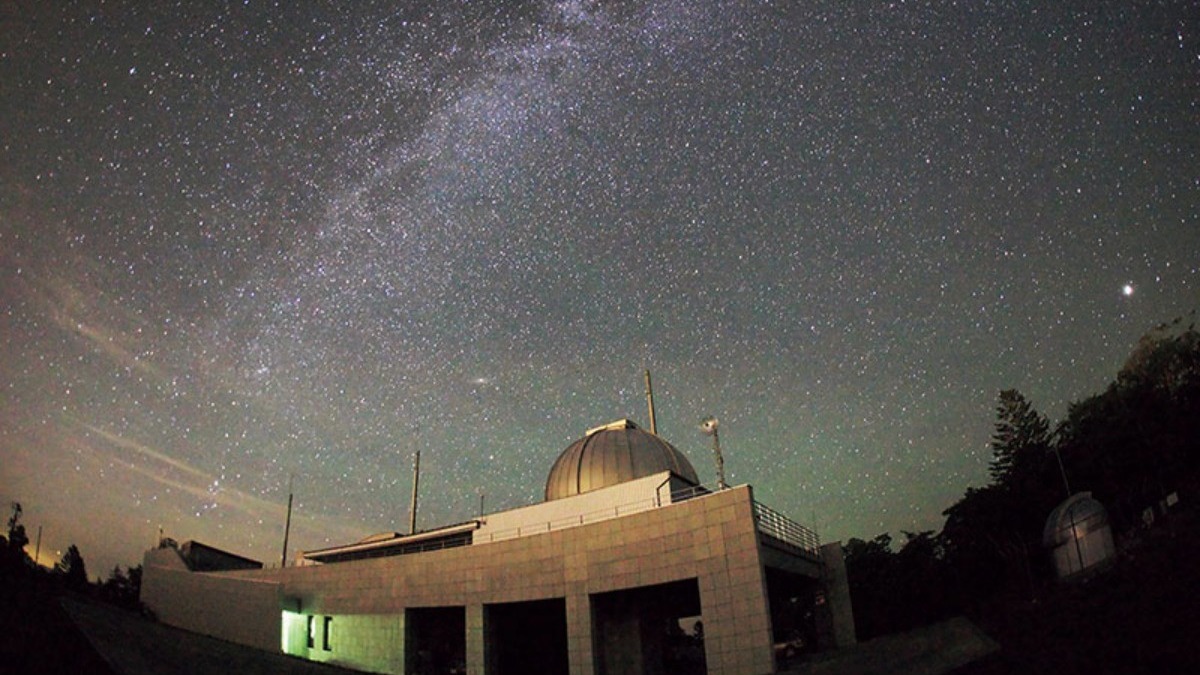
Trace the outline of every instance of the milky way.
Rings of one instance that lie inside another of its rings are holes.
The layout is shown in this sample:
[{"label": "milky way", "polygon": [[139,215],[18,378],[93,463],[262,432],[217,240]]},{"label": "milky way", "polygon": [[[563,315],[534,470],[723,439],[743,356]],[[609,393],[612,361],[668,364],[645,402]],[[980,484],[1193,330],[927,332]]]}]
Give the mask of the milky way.
[{"label": "milky way", "polygon": [[731,483],[752,483],[757,498],[834,539],[940,528],[940,513],[970,485],[984,485],[997,391],[1016,387],[1052,418],[1107,384],[1145,330],[1200,307],[1200,11],[1194,3],[814,3],[677,1],[673,2],[333,3],[3,3],[0,18],[0,388],[0,498],[23,502],[27,528],[44,527],[43,561],[76,542],[97,573],[137,561],[159,532],[277,562],[290,478],[298,498],[293,547],[312,548],[406,527],[412,451],[422,450],[422,528],[471,518],[482,491],[488,511],[536,502],[555,456],[588,428],[625,416],[646,423],[642,369],[653,372],[660,433],[687,454],[708,484],[716,478],[701,418],[717,415]]}]

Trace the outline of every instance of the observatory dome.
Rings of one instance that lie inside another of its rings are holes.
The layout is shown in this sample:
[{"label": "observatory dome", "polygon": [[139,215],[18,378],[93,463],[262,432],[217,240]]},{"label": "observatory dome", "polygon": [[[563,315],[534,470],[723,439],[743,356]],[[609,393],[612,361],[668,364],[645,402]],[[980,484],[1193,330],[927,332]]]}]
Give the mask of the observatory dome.
[{"label": "observatory dome", "polygon": [[1043,544],[1048,547],[1054,547],[1084,538],[1085,533],[1108,527],[1109,523],[1107,511],[1101,503],[1092,497],[1090,492],[1081,492],[1073,495],[1056,507],[1047,518],[1043,533]]},{"label": "observatory dome", "polygon": [[577,495],[666,471],[670,471],[695,485],[700,484],[695,470],[685,456],[670,444],[656,435],[643,430],[627,418],[588,431],[585,436],[569,445],[560,455],[552,467],[546,482],[545,499],[549,501]]},{"label": "observatory dome", "polygon": [[1068,580],[1084,578],[1093,571],[1104,569],[1110,564],[1116,553],[1106,510],[1101,503],[1093,498],[1090,492],[1080,492],[1071,496],[1052,511],[1045,525],[1043,543],[1049,550],[1059,579]]}]

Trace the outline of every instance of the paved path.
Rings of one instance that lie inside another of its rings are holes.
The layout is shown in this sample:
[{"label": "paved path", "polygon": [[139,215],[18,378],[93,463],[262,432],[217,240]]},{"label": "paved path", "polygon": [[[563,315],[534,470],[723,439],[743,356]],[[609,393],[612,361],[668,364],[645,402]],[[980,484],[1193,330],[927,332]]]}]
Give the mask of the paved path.
[{"label": "paved path", "polygon": [[228,675],[233,672],[242,675],[350,675],[358,672],[238,645],[159,624],[122,610],[88,602],[65,599],[61,602],[65,610],[100,655],[118,675]]},{"label": "paved path", "polygon": [[814,661],[783,672],[798,675],[937,675],[944,674],[998,651],[998,645],[981,630],[965,618],[960,617],[905,633],[880,637],[840,651],[819,655]]}]

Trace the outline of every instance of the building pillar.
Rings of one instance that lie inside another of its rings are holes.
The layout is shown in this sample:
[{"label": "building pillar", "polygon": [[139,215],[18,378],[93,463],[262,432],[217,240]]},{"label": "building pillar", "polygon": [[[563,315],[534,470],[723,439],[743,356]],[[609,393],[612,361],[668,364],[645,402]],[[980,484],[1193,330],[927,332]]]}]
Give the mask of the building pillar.
[{"label": "building pillar", "polygon": [[697,562],[707,670],[710,675],[761,675],[775,671],[769,606],[751,494],[747,488],[734,488],[718,494],[709,509],[702,535],[706,541],[696,539],[707,555]]},{"label": "building pillar", "polygon": [[770,634],[770,621],[766,598],[755,591],[762,583],[737,584],[737,589],[729,583],[729,569],[724,569],[712,574],[702,574],[698,580],[700,589],[706,666],[709,675],[758,675],[774,672],[774,657]]},{"label": "building pillar", "polygon": [[595,675],[592,615],[590,599],[583,584],[578,584],[567,592],[565,600],[566,608],[567,638],[569,669],[570,675]]},{"label": "building pillar", "polygon": [[485,613],[483,603],[465,605],[465,662],[467,675],[485,675],[486,644]]},{"label": "building pillar", "polygon": [[857,642],[850,591],[841,542],[832,542],[821,546],[820,550],[822,559],[824,592],[827,616],[834,649],[854,646]]}]

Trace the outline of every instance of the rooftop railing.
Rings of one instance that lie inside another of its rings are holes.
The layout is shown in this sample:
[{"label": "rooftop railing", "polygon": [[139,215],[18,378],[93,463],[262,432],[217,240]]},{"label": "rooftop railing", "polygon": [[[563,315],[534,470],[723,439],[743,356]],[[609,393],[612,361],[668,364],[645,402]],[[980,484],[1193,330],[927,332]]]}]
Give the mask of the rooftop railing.
[{"label": "rooftop railing", "polygon": [[816,532],[801,525],[755,500],[754,510],[757,528],[761,534],[782,544],[787,548],[791,548],[802,554],[815,560],[820,560],[820,541]]},{"label": "rooftop railing", "polygon": [[[692,486],[671,492],[669,501],[665,502],[659,498],[648,498],[578,515],[487,533],[475,532],[474,543],[488,543],[548,532],[611,519],[713,494],[715,490],[702,486]],[[753,501],[756,529],[770,541],[780,545],[784,548],[816,561],[820,560],[820,542],[817,533],[757,501]]]},{"label": "rooftop railing", "polygon": [[[608,520],[714,494],[715,490],[702,486],[692,486],[671,492],[667,499],[664,495],[642,499],[590,512],[492,532],[467,531],[415,542],[397,541],[396,545],[358,551],[330,552],[302,561],[300,565],[335,563],[370,558],[410,554],[512,539]],[[765,543],[820,563],[820,542],[817,533],[757,501],[752,501],[756,528]]]}]

